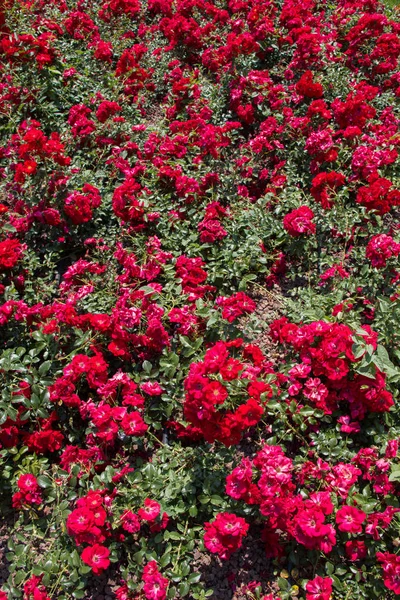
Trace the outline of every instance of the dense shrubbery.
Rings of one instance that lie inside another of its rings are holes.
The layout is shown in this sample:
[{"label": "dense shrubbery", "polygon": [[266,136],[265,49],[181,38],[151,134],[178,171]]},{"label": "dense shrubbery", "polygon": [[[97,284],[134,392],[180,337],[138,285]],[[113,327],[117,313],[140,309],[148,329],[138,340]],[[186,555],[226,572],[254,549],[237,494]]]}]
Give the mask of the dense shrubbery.
[{"label": "dense shrubbery", "polygon": [[[251,536],[263,550],[270,577],[248,583],[234,578],[231,598],[382,599],[400,595],[400,487],[398,387],[400,380],[399,165],[400,25],[396,17],[375,0],[296,1],[266,0],[86,0],[5,0],[0,7],[0,273],[1,377],[0,425],[1,503],[10,528],[6,552],[10,574],[0,593],[0,600],[85,598],[98,575],[111,572],[117,600],[220,597],[211,589],[200,558],[209,553],[221,565],[243,550]],[[280,318],[264,324],[254,315],[257,293],[264,288],[279,302]]]}]

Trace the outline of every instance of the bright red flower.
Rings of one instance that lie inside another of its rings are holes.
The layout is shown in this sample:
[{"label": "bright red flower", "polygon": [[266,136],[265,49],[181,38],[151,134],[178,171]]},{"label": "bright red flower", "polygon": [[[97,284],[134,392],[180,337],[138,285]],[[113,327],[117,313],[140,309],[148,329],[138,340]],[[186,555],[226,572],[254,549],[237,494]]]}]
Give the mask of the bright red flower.
[{"label": "bright red flower", "polygon": [[157,565],[155,561],[151,561],[144,567],[143,572],[142,579],[144,583],[143,591],[147,600],[165,600],[169,583],[168,579],[163,577],[158,570]]},{"label": "bright red flower", "polygon": [[161,508],[159,503],[148,498],[144,500],[144,507],[138,510],[138,514],[141,519],[147,521],[153,521],[159,516]]},{"label": "bright red flower", "polygon": [[[122,110],[121,106],[118,103],[106,100],[106,101],[101,102],[96,112],[96,116],[99,121],[103,123],[111,116],[113,116]],[[100,58],[99,54],[95,54],[96,58]],[[99,46],[98,44],[96,52],[98,53]]]},{"label": "bright red flower", "polygon": [[36,477],[31,474],[25,474],[20,476],[17,484],[21,492],[25,494],[28,493],[34,493],[38,491],[39,487]]},{"label": "bright red flower", "polygon": [[[41,581],[44,575],[38,576],[34,575],[25,582],[24,587],[24,593],[23,600],[50,600],[50,596],[48,596],[47,591],[44,585],[41,585]],[[5,599],[7,600],[7,595]]]},{"label": "bright red flower", "polygon": [[329,577],[322,577],[318,576],[313,579],[307,582],[306,587],[306,600],[330,600],[332,592],[332,586],[333,580]]},{"label": "bright red flower", "polygon": [[110,554],[109,549],[99,544],[94,544],[93,546],[89,546],[83,550],[81,557],[84,562],[91,567],[93,573],[97,575],[102,573],[110,565],[110,561],[108,558]]},{"label": "bright red flower", "polygon": [[292,211],[286,215],[283,220],[283,225],[286,231],[293,237],[297,237],[303,234],[309,235],[314,234],[316,230],[316,226],[313,222],[314,214],[310,208],[306,206],[301,206],[301,207]]},{"label": "bright red flower", "polygon": [[17,264],[21,257],[23,252],[23,247],[19,241],[15,239],[6,239],[0,243],[0,270],[11,269]]},{"label": "bright red flower", "polygon": [[228,393],[225,387],[217,381],[212,381],[206,386],[205,391],[205,395],[208,400],[215,404],[223,404],[227,397],[228,397]]},{"label": "bright red flower", "polygon": [[130,533],[136,533],[140,530],[141,524],[140,526],[140,521],[137,515],[131,511],[125,511],[121,517],[122,528]]},{"label": "bright red flower", "polygon": [[141,436],[145,434],[148,428],[147,424],[144,421],[140,413],[136,411],[132,411],[124,416],[121,422],[121,426],[123,430],[126,435]]},{"label": "bright red flower", "polygon": [[213,523],[205,523],[204,543],[207,549],[214,553],[218,554],[220,558],[227,559],[237,550],[241,547],[243,538],[246,536],[249,526],[245,520],[231,513],[219,513]]},{"label": "bright red flower", "polygon": [[299,80],[296,85],[296,91],[300,94],[308,98],[321,98],[323,94],[323,88],[321,84],[313,82],[313,72],[309,70],[303,74]]},{"label": "bright red flower", "polygon": [[339,530],[342,531],[352,533],[357,533],[362,531],[362,524],[366,519],[367,515],[362,511],[353,506],[346,506],[348,505],[342,507],[337,511],[336,516],[336,521],[338,525]]},{"label": "bright red flower", "polygon": [[90,531],[94,524],[94,514],[86,508],[77,508],[71,512],[68,516],[66,524],[67,526],[67,530],[70,535],[74,535]]},{"label": "bright red flower", "polygon": [[314,199],[321,204],[322,208],[327,209],[332,208],[334,204],[330,196],[335,194],[337,189],[345,184],[345,178],[341,173],[331,172],[320,172],[312,181],[312,186],[310,192]]},{"label": "bright red flower", "polygon": [[153,381],[153,382],[149,381],[145,382],[140,385],[140,389],[146,393],[151,396],[158,396],[162,394],[164,390],[163,389],[158,382]]},{"label": "bright red flower", "polygon": [[345,549],[347,557],[352,561],[362,560],[366,557],[367,553],[367,548],[365,544],[362,540],[348,540],[345,545]]}]

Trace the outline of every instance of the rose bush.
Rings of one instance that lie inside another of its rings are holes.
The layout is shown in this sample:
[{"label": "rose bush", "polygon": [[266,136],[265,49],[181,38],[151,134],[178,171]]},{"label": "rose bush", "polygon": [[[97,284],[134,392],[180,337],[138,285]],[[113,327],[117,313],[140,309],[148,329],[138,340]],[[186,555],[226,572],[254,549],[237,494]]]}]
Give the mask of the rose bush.
[{"label": "rose bush", "polygon": [[[400,594],[399,521],[400,493],[398,384],[400,380],[399,170],[400,29],[397,12],[374,0],[297,1],[293,0],[138,0],[84,1],[4,0],[0,7],[0,497],[7,528],[6,557],[9,571],[1,585],[0,600],[86,599],[106,579],[118,600],[223,597],[210,572],[234,565],[225,582],[233,598],[281,600],[298,597],[308,600],[393,598]],[[261,550],[263,570],[250,582],[234,561],[255,546]]]}]

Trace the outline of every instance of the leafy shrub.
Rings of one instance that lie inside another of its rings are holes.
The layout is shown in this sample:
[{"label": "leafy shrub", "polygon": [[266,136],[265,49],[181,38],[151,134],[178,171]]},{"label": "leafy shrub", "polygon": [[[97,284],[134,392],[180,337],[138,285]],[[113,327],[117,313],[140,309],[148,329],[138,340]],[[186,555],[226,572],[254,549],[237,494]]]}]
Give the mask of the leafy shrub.
[{"label": "leafy shrub", "polygon": [[[400,47],[397,13],[374,0],[296,1],[99,0],[83,1],[4,0],[0,8],[0,328],[0,472],[2,509],[9,518],[6,554],[10,572],[0,591],[0,600],[86,598],[104,576],[115,582],[113,593],[118,600],[219,597],[220,590],[211,586],[206,561],[222,571],[254,543],[262,550],[265,569],[257,581],[245,582],[237,572],[232,597],[318,600],[399,596],[399,448],[398,385],[400,378],[399,209],[398,135],[400,82],[398,70]],[[260,294],[272,304],[264,315]]]}]

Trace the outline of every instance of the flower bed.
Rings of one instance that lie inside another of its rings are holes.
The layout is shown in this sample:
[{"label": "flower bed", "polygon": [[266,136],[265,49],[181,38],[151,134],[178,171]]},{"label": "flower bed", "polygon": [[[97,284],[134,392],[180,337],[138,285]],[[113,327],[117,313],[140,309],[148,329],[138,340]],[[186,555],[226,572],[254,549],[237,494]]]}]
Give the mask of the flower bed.
[{"label": "flower bed", "polygon": [[[307,600],[394,598],[400,594],[400,486],[398,386],[400,379],[400,200],[398,158],[400,111],[400,28],[396,12],[373,0],[296,1],[292,0],[78,0],[4,0],[0,8],[0,382],[0,493],[6,533],[0,540],[5,557],[0,600],[136,599]],[[260,294],[277,299],[276,320],[266,319],[256,301]]]}]

